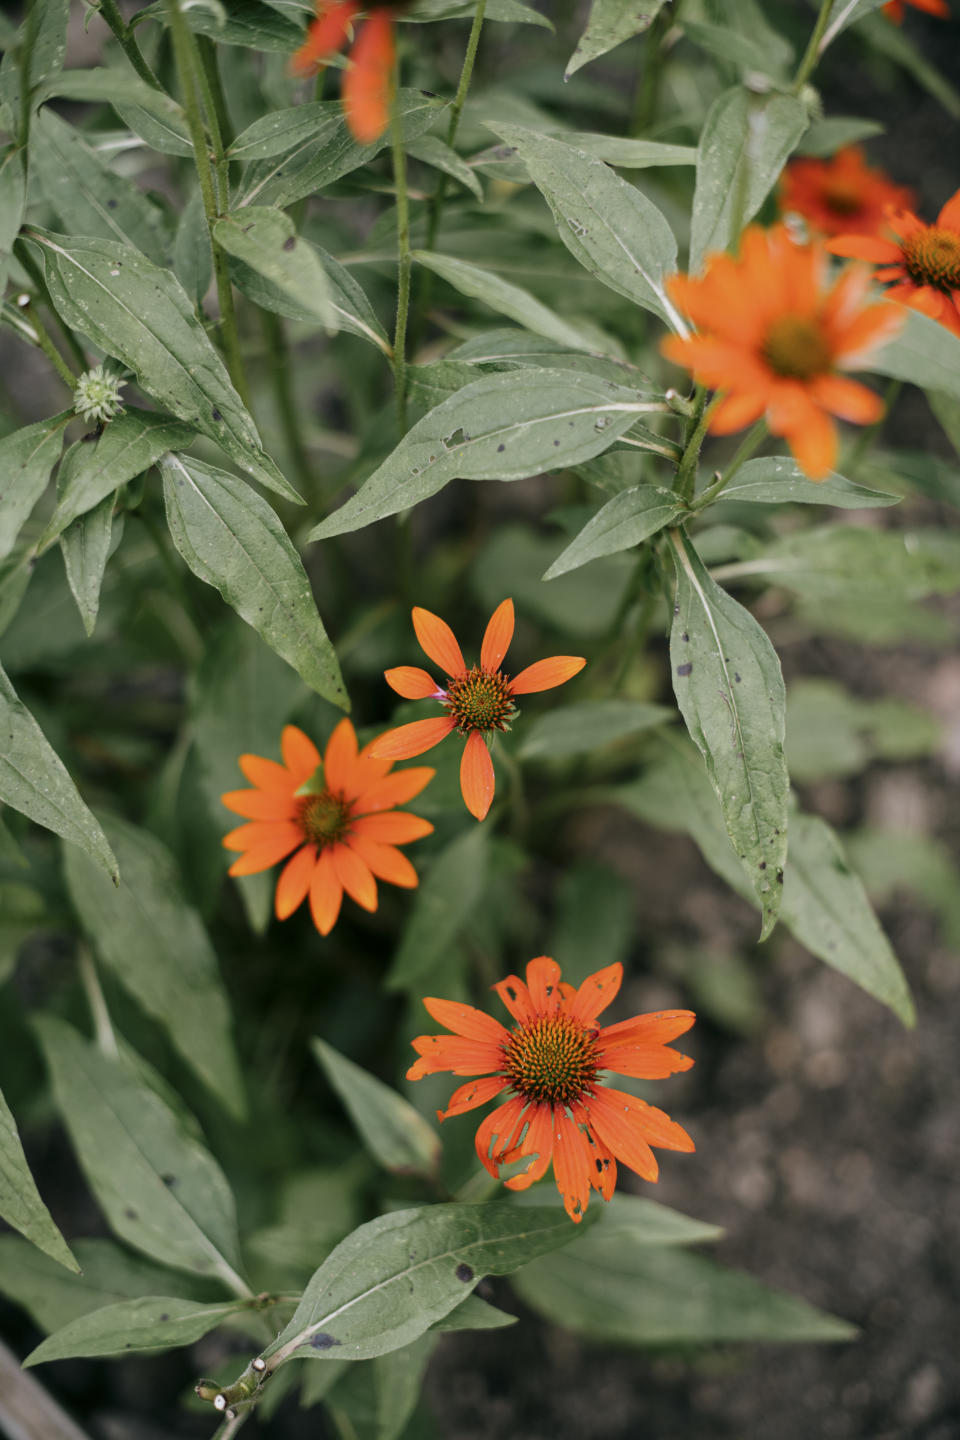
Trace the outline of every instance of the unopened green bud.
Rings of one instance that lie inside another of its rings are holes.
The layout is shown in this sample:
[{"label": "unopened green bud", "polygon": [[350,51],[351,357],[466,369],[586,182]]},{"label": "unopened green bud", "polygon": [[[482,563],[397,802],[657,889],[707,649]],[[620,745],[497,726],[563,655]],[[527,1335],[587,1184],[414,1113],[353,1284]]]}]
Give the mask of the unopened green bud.
[{"label": "unopened green bud", "polygon": [[74,411],[86,421],[108,422],[123,410],[123,404],[119,394],[125,383],[116,375],[107,370],[103,364],[83,373],[76,382],[74,393]]}]

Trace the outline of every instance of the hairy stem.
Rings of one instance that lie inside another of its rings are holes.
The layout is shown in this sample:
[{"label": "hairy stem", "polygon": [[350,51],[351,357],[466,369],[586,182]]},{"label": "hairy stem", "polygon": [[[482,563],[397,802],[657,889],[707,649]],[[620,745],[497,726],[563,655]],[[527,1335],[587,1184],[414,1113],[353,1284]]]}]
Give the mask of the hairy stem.
[{"label": "hairy stem", "polygon": [[274,397],[289,453],[295,472],[303,487],[309,491],[313,483],[313,475],[300,423],[300,418],[291,382],[290,353],[282,319],[273,311],[261,310],[261,321],[266,342],[269,367]]},{"label": "hairy stem", "polygon": [[[13,244],[13,253],[27,274],[38,294],[54,317],[80,372],[88,368],[87,358],[79,342],[71,329],[63,324],[50,297],[42,269],[36,262],[22,238],[18,238]],[[51,341],[51,350],[47,351],[41,336],[49,336],[44,326],[39,322],[36,312],[31,307],[30,320],[37,331],[39,343],[64,378],[69,373],[65,364],[59,355],[54,358],[55,352]],[[73,388],[75,376],[70,374],[68,382]]]},{"label": "hairy stem", "polygon": [[54,344],[52,338],[32,305],[20,306],[20,315],[27,319],[34,335],[36,343],[52,363],[57,372],[72,392],[76,381],[76,377]]},{"label": "hairy stem", "polygon": [[679,464],[673,488],[679,497],[688,503],[692,500],[695,486],[697,469],[702,444],[706,434],[710,415],[717,400],[706,406],[706,392],[703,387],[698,387],[695,397],[695,410],[688,423],[683,455]]},{"label": "hairy stem", "polygon": [[[446,139],[447,146],[453,147],[472,77],[486,10],[486,0],[479,0],[476,9],[468,40],[457,91],[451,109]],[[448,177],[441,171],[431,202],[427,228],[426,249],[433,250],[446,196]],[[429,273],[424,282],[429,284]]]},{"label": "hairy stem", "polygon": [[762,419],[753,426],[739,446],[726,470],[691,503],[691,510],[701,510],[716,500],[742,466],[752,456],[767,434],[766,420]]},{"label": "hairy stem", "polygon": [[162,86],[148,63],[144,57],[134,36],[132,27],[126,24],[115,0],[100,0],[99,11],[101,16],[113,33],[137,74],[153,88],[161,90]]},{"label": "hairy stem", "polygon": [[833,0],[821,0],[819,11],[807,48],[800,62],[792,87],[793,93],[798,94],[806,83],[816,66],[820,47],[833,5]]},{"label": "hairy stem", "polygon": [[[407,331],[409,312],[412,263],[410,240],[409,206],[407,189],[406,158],[398,107],[395,102],[391,121],[393,169],[396,194],[398,269],[397,309],[394,337],[393,358],[397,423],[401,437],[407,432]],[[395,90],[399,89],[399,74],[395,78]]]}]

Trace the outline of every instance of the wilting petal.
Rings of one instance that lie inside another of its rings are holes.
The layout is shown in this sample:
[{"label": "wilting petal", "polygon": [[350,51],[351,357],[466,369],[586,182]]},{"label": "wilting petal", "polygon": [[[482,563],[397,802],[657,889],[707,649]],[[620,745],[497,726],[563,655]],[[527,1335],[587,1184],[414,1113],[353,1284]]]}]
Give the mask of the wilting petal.
[{"label": "wilting petal", "polygon": [[610,1004],[617,994],[622,983],[623,971],[622,963],[617,962],[587,977],[578,989],[576,996],[566,1007],[566,1012],[570,1017],[578,1020],[585,1025],[589,1025]]},{"label": "wilting petal", "polygon": [[524,1190],[543,1177],[550,1165],[553,1155],[553,1110],[548,1104],[538,1104],[531,1107],[528,1130],[519,1149],[511,1154],[510,1160],[534,1155],[526,1169],[505,1181],[506,1187],[519,1191]]},{"label": "wilting petal", "polygon": [[405,855],[391,845],[384,844],[353,833],[346,838],[345,843],[359,855],[374,876],[402,888],[416,888],[419,883],[419,878],[415,869]]},{"label": "wilting petal", "polygon": [[305,733],[296,726],[290,725],[284,727],[281,740],[284,763],[296,789],[316,771],[321,762],[321,756],[318,749]]},{"label": "wilting petal", "polygon": [[413,722],[390,730],[371,743],[370,752],[375,758],[395,760],[411,758],[427,751],[444,739],[454,729],[454,719],[445,716]]},{"label": "wilting petal", "polygon": [[454,1115],[465,1113],[486,1103],[500,1093],[510,1082],[501,1076],[485,1076],[469,1082],[456,1090],[451,1096],[446,1109],[437,1111],[438,1120],[442,1121]]},{"label": "wilting petal", "polygon": [[478,1075],[498,1072],[502,1067],[502,1053],[500,1047],[487,1041],[470,1040],[454,1035],[415,1036],[412,1046],[421,1058],[421,1074],[443,1071],[466,1075]]},{"label": "wilting petal", "polygon": [[221,797],[221,803],[231,811],[252,820],[273,821],[291,819],[296,813],[296,802],[291,794],[277,790],[243,789],[224,793]]},{"label": "wilting petal", "polygon": [[584,1105],[576,1102],[571,1107],[574,1119],[580,1126],[589,1149],[590,1159],[590,1179],[591,1187],[599,1192],[606,1202],[612,1198],[615,1189],[617,1176],[617,1165],[614,1157],[589,1125],[589,1115]]},{"label": "wilting petal", "polygon": [[436,680],[421,668],[406,666],[389,669],[384,672],[384,677],[392,689],[404,698],[412,699],[435,698],[443,693]]},{"label": "wilting petal", "polygon": [[476,1133],[475,1142],[476,1153],[482,1164],[495,1179],[499,1177],[499,1164],[489,1157],[492,1144],[495,1156],[502,1147],[501,1142],[503,1137],[512,1133],[527,1103],[522,1097],[514,1097],[496,1109],[482,1121]]},{"label": "wilting petal", "polygon": [[547,956],[539,956],[528,962],[526,969],[526,982],[533,1008],[537,1014],[553,1014],[559,1007],[562,997],[559,987],[561,969],[555,960]]},{"label": "wilting petal", "polygon": [[336,922],[342,903],[343,889],[335,871],[330,850],[322,851],[311,878],[309,893],[311,911],[315,926],[322,935],[328,934]]},{"label": "wilting petal", "polygon": [[331,848],[334,871],[338,880],[348,895],[363,908],[371,912],[377,909],[377,888],[373,875],[358,853],[346,844],[338,844]]},{"label": "wilting petal", "polygon": [[517,975],[511,975],[494,984],[493,988],[513,1018],[521,1023],[536,1018],[536,1012],[526,985]]},{"label": "wilting petal", "polygon": [[478,821],[482,821],[488,813],[495,789],[495,775],[490,753],[482,733],[474,729],[468,736],[461,760],[460,773],[461,791],[467,808]]},{"label": "wilting petal", "polygon": [[439,666],[447,676],[455,677],[465,673],[467,668],[458,643],[450,627],[439,617],[420,607],[413,607],[412,616],[416,636],[421,647],[431,660]]},{"label": "wilting petal", "polygon": [[351,822],[351,833],[382,843],[391,844],[404,844],[421,838],[433,832],[434,826],[428,821],[418,816],[401,811],[390,811],[371,815],[361,816]]},{"label": "wilting petal", "polygon": [[515,695],[542,691],[557,687],[570,679],[585,667],[586,661],[583,657],[557,656],[536,662],[522,671],[509,684],[509,691]]},{"label": "wilting petal", "polygon": [[342,85],[343,104],[349,128],[360,144],[372,144],[383,134],[389,123],[394,55],[393,21],[389,11],[385,9],[373,12],[363,26],[350,54],[350,63]]},{"label": "wilting petal", "polygon": [[574,1121],[569,1118],[560,1106],[555,1106],[553,1112],[553,1158],[554,1172],[558,1189],[563,1199],[565,1211],[575,1223],[579,1223],[587,1208],[591,1184],[590,1168],[591,1162],[589,1143]]},{"label": "wilting petal", "polygon": [[481,650],[481,667],[484,671],[493,672],[499,670],[513,637],[515,622],[513,600],[508,598],[501,602],[491,617],[485,630]]},{"label": "wilting petal", "polygon": [[422,1002],[430,1015],[439,1023],[455,1034],[470,1039],[502,1046],[509,1040],[509,1033],[497,1020],[472,1006],[462,1003],[426,996]]},{"label": "wilting petal", "polygon": [[291,858],[281,873],[277,883],[275,898],[275,912],[278,920],[285,920],[296,910],[307,896],[317,856],[317,848],[312,845],[306,845]]},{"label": "wilting petal", "polygon": [[431,767],[413,767],[387,776],[365,789],[355,805],[354,814],[365,815],[391,809],[407,803],[422,791],[437,772]]}]

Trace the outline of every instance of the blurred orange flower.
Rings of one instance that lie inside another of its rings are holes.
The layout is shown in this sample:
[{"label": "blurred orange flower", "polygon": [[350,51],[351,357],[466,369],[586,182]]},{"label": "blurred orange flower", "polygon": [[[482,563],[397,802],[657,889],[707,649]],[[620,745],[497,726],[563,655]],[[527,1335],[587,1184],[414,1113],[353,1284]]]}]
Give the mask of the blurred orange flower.
[{"label": "blurred orange flower", "polygon": [[357,17],[367,11],[373,11],[360,29],[350,52],[350,62],[343,80],[342,95],[347,122],[354,137],[362,144],[375,143],[387,128],[392,96],[392,76],[395,54],[392,10],[399,7],[389,3],[357,3],[353,0],[316,0],[316,19],[309,25],[305,41],[292,58],[292,69],[299,74],[313,73],[344,47],[351,35]]},{"label": "blurred orange flower", "polygon": [[868,270],[850,266],[837,280],[831,280],[823,243],[796,244],[782,224],[768,231],[753,225],[744,232],[738,257],[716,253],[708,257],[703,276],[675,275],[666,282],[671,298],[693,321],[700,333],[686,338],[671,336],[661,344],[665,356],[690,370],[697,382],[723,394],[710,416],[709,431],[718,434],[732,433],[764,417],[772,433],[786,438],[801,469],[813,480],[824,479],[836,461],[837,439],[833,415],[858,424],[872,423],[883,414],[883,403],[875,393],[841,372],[859,367],[872,351],[892,336],[901,323],[893,306],[866,303],[870,279]]},{"label": "blurred orange flower", "polygon": [[371,753],[377,757],[395,759],[410,758],[431,749],[455,729],[467,738],[460,769],[461,790],[468,809],[479,821],[486,818],[496,787],[493,766],[485,736],[507,729],[515,713],[514,696],[551,689],[574,677],[587,663],[582,657],[557,656],[534,663],[511,680],[500,668],[514,633],[514,607],[511,599],[502,601],[489,621],[482,641],[480,664],[468,669],[453,631],[441,618],[417,606],[411,613],[420,648],[447,674],[446,685],[439,685],[427,671],[414,667],[397,667],[384,672],[388,684],[400,695],[409,699],[436,699],[447,712],[445,716],[418,721],[387,731],[373,743]]},{"label": "blurred orange flower", "polygon": [[882,226],[885,206],[909,207],[914,203],[912,191],[889,180],[882,170],[869,166],[859,145],[841,148],[830,160],[811,158],[798,159],[788,164],[782,179],[779,198],[782,212],[801,214],[813,229],[825,235],[848,233],[875,235]]},{"label": "blurred orange flower", "polygon": [[888,0],[883,6],[883,13],[897,24],[901,23],[907,5],[930,14],[943,18],[949,18],[950,10],[946,0]]},{"label": "blurred orange flower", "polygon": [[887,298],[921,311],[960,335],[960,193],[959,189],[942,208],[934,225],[925,224],[909,211],[886,208],[886,225],[895,238],[867,237],[854,234],[838,236],[827,246],[832,253],[866,260],[883,267],[876,271],[876,279],[895,282],[886,293]]},{"label": "blurred orange flower", "polygon": [[641,1079],[659,1079],[690,1068],[693,1061],[667,1044],[688,1030],[696,1018],[689,1010],[646,1014],[598,1029],[595,1020],[619,992],[623,971],[619,962],[594,973],[577,989],[561,980],[559,965],[543,955],[528,963],[525,982],[513,974],[493,987],[516,1023],[509,1029],[485,1013],[466,1004],[433,998],[422,1001],[431,1016],[453,1034],[420,1036],[411,1043],[420,1057],[406,1073],[411,1081],[439,1072],[482,1077],[456,1089],[440,1121],[483,1105],[509,1088],[513,1094],[479,1124],[475,1148],[483,1166],[497,1179],[500,1166],[526,1158],[526,1168],[505,1182],[509,1189],[524,1190],[543,1177],[551,1163],[567,1214],[578,1224],[587,1209],[591,1187],[609,1201],[616,1185],[618,1160],[649,1181],[657,1181],[659,1170],[651,1146],[689,1152],[695,1147],[687,1133],[664,1113],[630,1094],[608,1087],[599,1076],[605,1069]]},{"label": "blurred orange flower", "polygon": [[417,796],[436,773],[429,767],[415,767],[390,775],[391,761],[372,758],[370,745],[359,751],[353,724],[346,717],[335,727],[322,758],[314,743],[296,726],[285,726],[282,735],[283,764],[250,753],[240,756],[239,766],[255,788],[228,792],[220,798],[227,808],[251,821],[230,832],[222,841],[226,849],[244,852],[230,867],[230,875],[239,876],[266,870],[293,853],[277,881],[275,911],[281,921],[294,912],[308,895],[314,923],[321,934],[327,935],[338,918],[344,891],[368,912],[378,908],[376,877],[405,888],[417,887],[419,877],[407,858],[396,847],[432,833],[433,825],[418,816],[394,809]]}]

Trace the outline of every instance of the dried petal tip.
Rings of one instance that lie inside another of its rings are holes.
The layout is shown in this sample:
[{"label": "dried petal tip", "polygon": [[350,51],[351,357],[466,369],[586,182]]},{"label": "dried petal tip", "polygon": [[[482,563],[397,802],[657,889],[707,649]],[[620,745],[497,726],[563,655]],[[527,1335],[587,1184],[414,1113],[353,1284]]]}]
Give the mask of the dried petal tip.
[{"label": "dried petal tip", "polygon": [[127,383],[101,365],[82,373],[76,382],[74,393],[74,411],[86,421],[109,422],[124,409],[119,392]]}]

